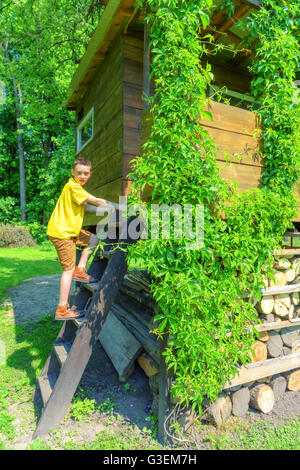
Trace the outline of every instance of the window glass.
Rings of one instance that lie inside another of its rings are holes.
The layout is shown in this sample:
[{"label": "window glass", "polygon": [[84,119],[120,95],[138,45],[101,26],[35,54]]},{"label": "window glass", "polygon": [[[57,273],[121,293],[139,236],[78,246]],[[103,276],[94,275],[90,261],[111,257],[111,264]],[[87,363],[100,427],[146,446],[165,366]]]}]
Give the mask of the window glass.
[{"label": "window glass", "polygon": [[92,108],[82,121],[77,128],[77,152],[78,152],[93,138],[94,126],[94,111]]}]

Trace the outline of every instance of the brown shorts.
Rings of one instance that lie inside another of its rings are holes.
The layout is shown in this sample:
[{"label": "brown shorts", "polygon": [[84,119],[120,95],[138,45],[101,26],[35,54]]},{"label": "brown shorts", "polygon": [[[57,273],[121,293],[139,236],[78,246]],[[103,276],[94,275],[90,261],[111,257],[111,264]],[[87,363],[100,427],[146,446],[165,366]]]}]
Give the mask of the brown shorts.
[{"label": "brown shorts", "polygon": [[56,238],[49,236],[49,238],[54,245],[56,249],[60,263],[64,271],[71,270],[75,268],[76,260],[76,246],[81,248],[87,247],[89,243],[92,234],[89,231],[81,230],[78,236],[70,239],[62,239]]}]

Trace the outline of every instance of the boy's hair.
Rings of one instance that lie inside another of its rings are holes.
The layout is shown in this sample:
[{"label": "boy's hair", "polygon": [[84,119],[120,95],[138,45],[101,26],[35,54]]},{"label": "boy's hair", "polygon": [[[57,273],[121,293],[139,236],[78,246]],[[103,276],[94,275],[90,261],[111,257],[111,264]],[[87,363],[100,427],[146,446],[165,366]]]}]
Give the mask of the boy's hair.
[{"label": "boy's hair", "polygon": [[83,157],[79,157],[77,158],[76,158],[73,164],[73,168],[75,169],[76,165],[81,164],[79,165],[89,166],[91,170],[92,166],[90,160],[87,159]]}]

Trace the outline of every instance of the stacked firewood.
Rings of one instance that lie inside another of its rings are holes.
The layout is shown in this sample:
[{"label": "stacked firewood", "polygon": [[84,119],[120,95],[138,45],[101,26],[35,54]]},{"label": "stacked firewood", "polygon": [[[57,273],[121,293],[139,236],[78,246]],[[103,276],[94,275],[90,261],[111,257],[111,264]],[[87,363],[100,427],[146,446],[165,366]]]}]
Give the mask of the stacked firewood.
[{"label": "stacked firewood", "polygon": [[[270,413],[276,402],[283,397],[284,393],[291,391],[296,392],[300,391],[300,364],[299,360],[300,348],[300,256],[287,255],[289,256],[275,258],[274,268],[272,278],[266,280],[261,300],[255,306],[261,326],[256,328],[260,331],[259,340],[253,345],[252,364],[248,367],[249,378],[254,370],[265,370],[266,376],[260,376],[264,374],[259,372],[259,378],[231,387],[227,385],[217,401],[208,408],[207,419],[218,425],[224,423],[232,414],[236,416],[245,416],[250,407],[265,413]],[[247,376],[247,369],[244,369],[245,379]],[[289,360],[288,366],[284,360]],[[299,367],[292,367],[296,363]]]},{"label": "stacked firewood", "polygon": [[[217,425],[223,423],[231,415],[244,416],[251,407],[265,413],[269,413],[276,402],[288,391],[300,391],[300,315],[300,255],[291,257],[277,257],[274,266],[273,279],[267,279],[262,298],[256,305],[260,335],[259,339],[253,346],[252,362],[247,370],[243,371],[245,378],[238,381],[238,384],[225,384],[224,389],[218,400],[208,407],[207,418]],[[153,320],[157,307],[149,289],[150,281],[146,272],[135,270],[127,274],[100,335],[100,341],[113,363],[121,381],[126,381],[136,366],[140,367],[149,379],[149,386],[153,397],[152,410],[158,415],[159,371],[160,357],[157,336],[150,331],[154,328]],[[296,361],[294,366],[294,356]]]}]

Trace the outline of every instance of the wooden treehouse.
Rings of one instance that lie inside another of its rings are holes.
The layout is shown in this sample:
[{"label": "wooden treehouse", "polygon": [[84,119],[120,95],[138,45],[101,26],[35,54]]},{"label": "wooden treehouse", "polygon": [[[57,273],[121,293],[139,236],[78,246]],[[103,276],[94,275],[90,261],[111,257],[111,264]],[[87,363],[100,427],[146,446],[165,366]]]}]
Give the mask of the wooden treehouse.
[{"label": "wooden treehouse", "polygon": [[[140,9],[135,7],[135,0],[106,0],[104,12],[70,84],[65,103],[68,109],[76,112],[76,155],[90,159],[93,166],[93,174],[86,188],[93,195],[117,202],[120,195],[127,195],[130,187],[129,173],[131,160],[141,153],[141,146],[150,134],[151,122],[143,97],[149,95],[155,84],[149,81],[150,65],[149,32]],[[165,417],[170,406],[169,388],[171,379],[168,375],[161,353],[166,344],[150,333],[156,306],[149,290],[149,280],[146,272],[128,272],[125,253],[119,249],[111,253],[109,244],[104,252],[99,250],[89,270],[99,281],[95,287],[84,285],[77,289],[74,302],[77,307],[86,309],[88,313],[83,320],[65,322],[38,382],[45,406],[34,437],[40,436],[60,423],[71,401],[96,341],[100,341],[122,381],[127,379],[137,363],[149,378],[149,385],[153,393],[153,409],[159,416],[159,437],[163,441]],[[298,310],[300,285],[300,240],[297,232],[286,235],[285,247],[275,267],[276,282],[266,284],[262,299],[256,309],[263,325],[258,327],[261,336],[254,349],[253,363],[239,369],[239,375],[230,383],[224,384],[224,395],[212,406],[211,417],[217,424],[231,414],[243,415],[250,405],[267,413],[286,390],[300,391],[300,314]],[[255,104],[250,91],[251,76],[248,70],[249,61],[256,59],[250,47],[235,55],[229,51],[204,59],[210,62],[214,79],[207,93],[212,97],[221,87],[226,87],[226,103],[210,100],[209,107],[214,121],[199,120],[199,124],[209,132],[218,146],[218,163],[223,177],[238,182],[240,192],[259,185],[263,165],[256,132],[258,126],[255,114],[248,109]],[[253,8],[259,8],[259,1],[234,0],[235,10],[229,19],[220,7],[222,0],[216,0],[209,28],[216,40],[226,44],[240,44],[247,34],[246,26],[247,18]],[[99,219],[88,213],[84,220],[84,227],[94,232]],[[300,209],[293,225],[298,228]],[[300,187],[296,186],[297,195],[300,200]],[[240,19],[245,27],[236,24]],[[229,154],[230,162],[226,159],[225,154]]]}]

